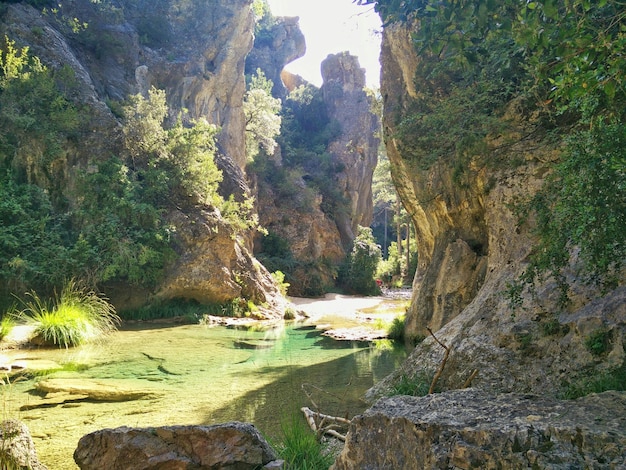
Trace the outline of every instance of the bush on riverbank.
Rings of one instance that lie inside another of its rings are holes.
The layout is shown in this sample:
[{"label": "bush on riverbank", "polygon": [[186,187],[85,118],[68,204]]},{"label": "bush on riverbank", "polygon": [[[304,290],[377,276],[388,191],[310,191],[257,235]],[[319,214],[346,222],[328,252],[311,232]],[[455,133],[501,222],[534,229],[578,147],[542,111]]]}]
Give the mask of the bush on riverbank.
[{"label": "bush on riverbank", "polygon": [[70,281],[54,301],[52,306],[45,302],[34,292],[29,293],[30,300],[22,302],[26,307],[16,315],[18,320],[35,327],[34,332],[36,340],[45,345],[72,347],[100,337],[116,329],[120,319],[107,299],[74,281]]}]

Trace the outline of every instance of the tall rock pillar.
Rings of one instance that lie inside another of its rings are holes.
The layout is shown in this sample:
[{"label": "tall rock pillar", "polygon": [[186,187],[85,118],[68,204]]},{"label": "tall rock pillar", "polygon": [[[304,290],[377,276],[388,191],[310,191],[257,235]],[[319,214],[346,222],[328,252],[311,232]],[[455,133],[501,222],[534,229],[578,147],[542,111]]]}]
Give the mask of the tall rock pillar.
[{"label": "tall rock pillar", "polygon": [[380,123],[378,117],[371,111],[372,99],[365,91],[365,70],[360,67],[357,57],[345,52],[337,54],[330,55],[322,62],[321,69],[323,80],[322,91],[330,119],[338,122],[341,129],[340,137],[330,143],[328,150],[337,166],[341,169],[336,178],[336,183],[349,203],[349,213],[337,215],[335,220],[344,245],[348,246],[353,240],[358,226],[370,226],[373,216],[372,189],[372,178],[377,162]]}]

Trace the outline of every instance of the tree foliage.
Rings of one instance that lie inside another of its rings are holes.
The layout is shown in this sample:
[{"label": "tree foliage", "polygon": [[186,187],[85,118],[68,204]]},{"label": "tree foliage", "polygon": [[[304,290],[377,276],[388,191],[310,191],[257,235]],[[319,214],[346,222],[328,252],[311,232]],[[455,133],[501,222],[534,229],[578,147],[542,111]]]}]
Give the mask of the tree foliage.
[{"label": "tree foliage", "polygon": [[339,282],[351,293],[366,295],[376,295],[380,293],[380,289],[376,281],[375,277],[378,265],[381,260],[381,249],[375,242],[371,229],[366,227],[359,227],[352,248],[345,265],[340,272],[340,277]]},{"label": "tree foliage", "polygon": [[541,279],[547,274],[557,280],[561,294],[561,303],[567,303],[568,288],[564,272],[569,264],[569,254],[575,250],[580,267],[576,277],[588,282],[599,284],[606,290],[619,282],[619,275],[626,259],[626,238],[624,231],[626,224],[626,128],[621,124],[599,121],[593,128],[579,131],[568,137],[567,146],[562,159],[548,177],[542,189],[521,208],[524,218],[532,212],[536,217],[536,232],[541,242],[530,259],[530,263],[521,280],[523,284],[532,286],[537,278]]},{"label": "tree foliage", "polygon": [[257,69],[256,74],[252,76],[244,100],[243,106],[246,119],[246,154],[249,161],[254,160],[261,148],[269,155],[273,155],[274,151],[278,144],[275,139],[280,133],[281,127],[281,100],[273,97],[271,93],[273,84],[271,80],[267,79],[261,70]]},{"label": "tree foliage", "polygon": [[123,145],[118,155],[85,157],[80,164],[68,165],[67,156],[70,151],[76,154],[82,151],[78,138],[89,124],[88,110],[69,100],[75,81],[72,71],[65,67],[52,71],[47,68],[25,48],[18,48],[7,38],[1,48],[0,61],[0,282],[5,292],[32,289],[51,292],[72,277],[93,286],[112,281],[123,281],[139,287],[151,288],[161,279],[166,265],[175,257],[174,245],[176,228],[165,223],[164,214],[174,207],[189,208],[197,205],[218,208],[235,233],[256,226],[249,201],[224,200],[217,192],[222,176],[214,161],[217,128],[203,120],[184,124],[179,117],[171,127],[166,126],[168,110],[164,91],[152,89],[147,96],[132,96],[120,106],[121,130]]}]

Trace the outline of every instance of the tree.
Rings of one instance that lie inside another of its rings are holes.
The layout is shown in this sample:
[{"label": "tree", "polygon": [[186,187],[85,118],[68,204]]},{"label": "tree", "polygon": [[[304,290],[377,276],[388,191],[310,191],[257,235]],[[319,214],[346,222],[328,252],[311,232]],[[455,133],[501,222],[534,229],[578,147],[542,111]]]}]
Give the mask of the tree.
[{"label": "tree", "polygon": [[267,79],[261,70],[257,69],[256,74],[251,77],[248,90],[245,96],[243,106],[246,119],[246,152],[248,160],[252,161],[262,148],[269,155],[273,155],[277,145],[275,137],[280,134],[281,124],[281,99],[271,97],[271,92],[273,84],[271,80]]},{"label": "tree", "polygon": [[381,248],[376,244],[370,228],[359,226],[356,237],[353,242],[353,246],[346,263],[340,274],[340,281],[350,292],[365,295],[376,295],[380,293],[380,288],[377,283],[375,277],[378,265],[381,260]]}]

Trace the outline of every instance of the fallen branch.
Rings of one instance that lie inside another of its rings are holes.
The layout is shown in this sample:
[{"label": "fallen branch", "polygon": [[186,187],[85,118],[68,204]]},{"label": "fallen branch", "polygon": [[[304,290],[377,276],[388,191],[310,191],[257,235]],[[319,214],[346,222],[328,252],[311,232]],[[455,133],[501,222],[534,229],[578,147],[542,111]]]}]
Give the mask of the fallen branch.
[{"label": "fallen branch", "polygon": [[[311,429],[320,437],[325,434],[330,435],[345,442],[346,436],[335,429],[339,427],[336,423],[343,425],[349,425],[351,421],[344,418],[327,415],[313,411],[307,407],[302,407],[301,409]],[[321,420],[319,426],[317,423],[317,419]],[[334,423],[326,426],[327,422]]]},{"label": "fallen branch", "polygon": [[436,385],[444,369],[450,353],[451,348],[443,343],[436,337],[431,329],[427,326],[427,330],[434,339],[441,347],[445,349],[444,357],[440,366],[431,383],[428,394],[433,394]]}]

